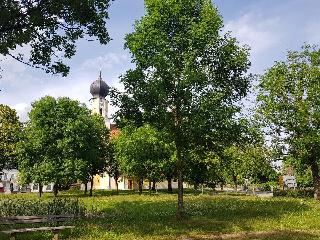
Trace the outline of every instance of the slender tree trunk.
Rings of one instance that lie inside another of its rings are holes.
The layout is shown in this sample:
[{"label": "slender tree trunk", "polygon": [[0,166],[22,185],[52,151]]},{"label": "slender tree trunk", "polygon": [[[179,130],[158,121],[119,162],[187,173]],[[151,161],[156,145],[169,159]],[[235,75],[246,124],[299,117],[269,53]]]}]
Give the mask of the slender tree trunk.
[{"label": "slender tree trunk", "polygon": [[[176,96],[175,103],[175,109],[173,109],[175,131],[174,136],[175,134],[175,140],[174,138],[177,153],[177,157],[176,166],[178,181],[178,205],[177,214],[176,212],[177,219],[181,220],[185,218],[187,216],[186,215],[183,202],[183,184],[184,178],[183,180],[184,174],[183,176],[184,170],[184,162],[183,149],[184,143],[183,134],[181,128],[182,123],[181,110],[181,101],[178,96],[177,98]],[[178,81],[177,85],[178,83],[179,85],[179,79]]]},{"label": "slender tree trunk", "polygon": [[85,195],[87,195],[88,187],[87,188],[88,181],[87,181],[83,183],[85,184],[85,185],[84,194]]},{"label": "slender tree trunk", "polygon": [[314,189],[315,193],[314,195],[315,199],[320,199],[320,183],[319,168],[316,162],[317,161],[312,161],[311,165],[311,169],[313,178]]},{"label": "slender tree trunk", "polygon": [[41,182],[40,184],[39,182],[39,196],[41,199],[42,195],[42,187],[43,187]]},{"label": "slender tree trunk", "polygon": [[90,183],[90,190],[89,195],[90,197],[94,194],[92,194],[94,179],[94,176],[91,176]]},{"label": "slender tree trunk", "polygon": [[142,193],[143,187],[143,178],[140,178],[139,181],[139,195],[143,194]]},{"label": "slender tree trunk", "polygon": [[149,194],[151,197],[152,184],[152,182],[149,178],[149,184],[148,191],[149,189]]},{"label": "slender tree trunk", "polygon": [[223,191],[223,183],[221,181],[220,186],[220,190]]},{"label": "slender tree trunk", "polygon": [[57,197],[58,193],[58,183],[54,183],[53,189],[54,193],[54,197]]},{"label": "slender tree trunk", "polygon": [[172,180],[169,176],[167,179],[168,185],[168,193],[172,193],[173,192],[172,187]]},{"label": "slender tree trunk", "polygon": [[237,176],[234,174],[232,174],[232,178],[234,183],[234,188],[236,192],[237,190]]},{"label": "slender tree trunk", "polygon": [[119,176],[118,178],[118,175],[115,175],[114,178],[116,186],[116,192],[117,196],[119,193],[118,180]]},{"label": "slender tree trunk", "polygon": [[183,193],[184,189],[183,188],[183,164],[181,147],[180,147],[178,143],[177,150],[177,166],[178,184],[178,207],[177,212],[176,214],[178,219],[184,219],[186,214],[185,211],[183,201]]},{"label": "slender tree trunk", "polygon": [[156,181],[154,179],[152,182],[152,190],[155,191],[156,189]]}]

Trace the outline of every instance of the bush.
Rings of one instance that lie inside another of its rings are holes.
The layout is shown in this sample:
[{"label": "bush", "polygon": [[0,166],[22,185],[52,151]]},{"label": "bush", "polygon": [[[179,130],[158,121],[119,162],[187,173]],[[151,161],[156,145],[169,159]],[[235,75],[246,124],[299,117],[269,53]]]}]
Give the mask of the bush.
[{"label": "bush", "polygon": [[22,216],[43,215],[52,215],[69,214],[73,214],[77,216],[85,216],[85,207],[76,199],[66,199],[58,198],[51,200],[37,200],[15,199],[4,199],[0,200],[0,217],[15,216]]},{"label": "bush", "polygon": [[278,190],[274,191],[273,195],[276,196],[280,196],[296,198],[313,198],[314,196],[314,190],[312,189],[303,189],[301,190]]}]

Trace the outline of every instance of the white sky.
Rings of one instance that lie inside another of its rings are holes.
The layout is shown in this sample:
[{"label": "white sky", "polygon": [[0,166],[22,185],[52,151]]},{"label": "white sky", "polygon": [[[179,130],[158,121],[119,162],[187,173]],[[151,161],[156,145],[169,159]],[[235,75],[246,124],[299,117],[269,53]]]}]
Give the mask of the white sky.
[{"label": "white sky", "polygon": [[[37,69],[33,69],[17,62],[13,59],[0,57],[0,64],[3,69],[2,76],[0,80],[0,102],[16,109],[22,121],[25,121],[32,102],[46,95],[50,95],[55,97],[66,96],[87,104],[91,96],[89,92],[90,83],[97,79],[101,67],[103,79],[110,85],[121,88],[118,77],[131,67],[130,54],[123,49],[124,39],[125,34],[131,32],[133,23],[144,14],[143,0],[115,0],[110,9],[110,19],[108,23],[108,29],[113,40],[106,46],[101,46],[96,42],[79,41],[76,56],[69,61],[71,68],[69,76],[65,78],[58,76],[51,76]],[[262,73],[276,61],[284,60],[288,50],[298,50],[306,42],[313,44],[320,44],[320,0],[217,0],[213,2],[218,8],[224,20],[225,31],[231,31],[241,44],[248,44],[251,48],[252,73]],[[28,48],[20,48],[17,52],[28,52]],[[111,106],[111,112],[115,110]]]}]

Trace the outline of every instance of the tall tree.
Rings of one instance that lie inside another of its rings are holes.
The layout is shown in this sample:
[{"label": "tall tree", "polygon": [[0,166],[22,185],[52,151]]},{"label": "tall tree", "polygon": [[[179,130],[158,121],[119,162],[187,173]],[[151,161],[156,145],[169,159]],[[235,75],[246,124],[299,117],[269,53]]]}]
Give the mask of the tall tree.
[{"label": "tall tree", "polygon": [[176,165],[178,180],[178,208],[177,215],[180,219],[184,215],[183,198],[183,191],[184,171],[187,153],[190,148],[203,143],[208,143],[210,134],[228,125],[228,121],[239,110],[234,103],[243,97],[247,92],[249,80],[244,74],[249,67],[248,49],[238,46],[236,40],[227,34],[222,35],[221,30],[223,26],[222,19],[210,0],[145,0],[146,14],[134,25],[134,32],[126,36],[126,47],[130,50],[136,68],[127,72],[122,79],[126,92],[118,97],[118,106],[122,107],[117,115],[127,121],[140,122],[130,116],[127,106],[134,106],[134,115],[170,133],[174,141],[177,153],[176,160]]},{"label": "tall tree", "polygon": [[259,107],[258,111],[268,127],[269,131],[278,146],[282,146],[282,155],[293,155],[294,162],[300,169],[303,165],[305,169],[310,166],[312,172],[314,188],[316,192],[315,197],[320,198],[320,178],[319,174],[320,152],[320,86],[319,82],[320,76],[320,49],[315,46],[305,45],[301,51],[292,51],[288,53],[286,61],[277,62],[274,66],[267,70],[260,80]]},{"label": "tall tree", "polygon": [[[9,56],[28,65],[39,68],[51,73],[61,73],[64,77],[69,73],[69,67],[63,62],[63,58],[70,58],[76,53],[76,40],[86,37],[93,38],[97,38],[101,44],[107,44],[110,40],[106,27],[106,21],[108,18],[108,9],[111,0],[94,0],[87,1],[65,0],[25,0],[21,1],[13,0],[4,0],[0,2],[0,55]],[[15,54],[13,51],[19,46],[24,46],[28,44],[31,48],[30,54],[26,56],[22,54]]]},{"label": "tall tree", "polygon": [[106,152],[104,146],[108,139],[107,130],[101,117],[96,115],[92,116],[87,108],[76,101],[71,100],[67,98],[55,98],[47,96],[33,103],[32,108],[29,114],[30,119],[25,128],[22,140],[20,144],[19,169],[25,181],[32,181],[40,183],[54,183],[54,194],[57,195],[58,190],[69,185],[79,179],[86,180],[103,170],[105,165],[105,160],[101,154]]},{"label": "tall tree", "polygon": [[11,168],[16,166],[16,160],[17,155],[16,150],[16,146],[19,139],[19,134],[21,130],[21,123],[20,123],[15,110],[11,109],[10,107],[6,105],[0,104],[0,172],[4,168]]}]

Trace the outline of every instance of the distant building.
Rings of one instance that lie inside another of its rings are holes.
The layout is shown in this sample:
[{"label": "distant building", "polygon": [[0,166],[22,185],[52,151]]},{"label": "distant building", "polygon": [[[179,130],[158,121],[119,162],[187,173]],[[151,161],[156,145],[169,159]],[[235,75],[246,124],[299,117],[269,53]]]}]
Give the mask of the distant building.
[{"label": "distant building", "polygon": [[[9,170],[8,169],[4,169],[0,174],[0,193],[9,193],[14,192],[12,193],[21,192],[39,192],[39,185],[35,183],[30,183],[32,184],[23,186],[19,185],[18,180],[19,171],[17,169],[13,169]],[[43,185],[43,192],[52,192],[53,188],[53,184]]]}]

